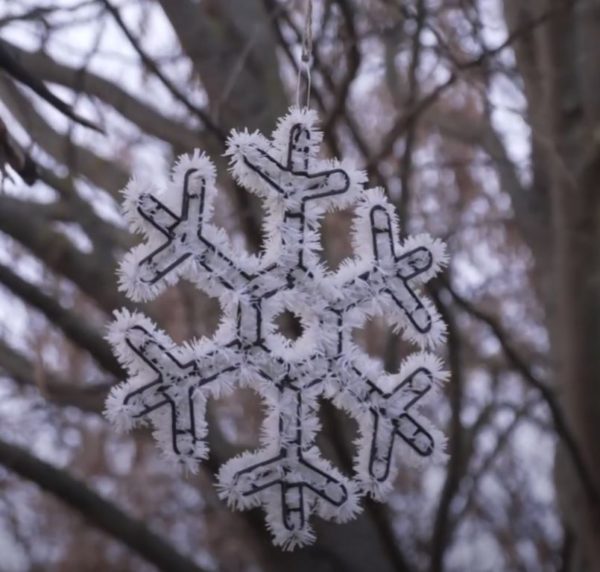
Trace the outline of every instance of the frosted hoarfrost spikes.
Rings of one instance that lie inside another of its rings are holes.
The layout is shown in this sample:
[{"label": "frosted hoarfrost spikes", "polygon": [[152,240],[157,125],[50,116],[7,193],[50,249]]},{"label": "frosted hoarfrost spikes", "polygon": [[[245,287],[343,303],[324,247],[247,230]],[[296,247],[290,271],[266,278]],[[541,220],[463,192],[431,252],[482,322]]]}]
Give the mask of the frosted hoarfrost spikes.
[{"label": "frosted hoarfrost spikes", "polygon": [[[130,379],[113,389],[106,403],[106,416],[124,431],[142,423],[151,423],[161,450],[192,471],[207,454],[205,408],[207,399],[243,384],[257,390],[267,405],[260,450],[246,453],[225,463],[218,474],[220,493],[234,509],[262,506],[275,542],[288,550],[315,540],[309,520],[310,513],[343,523],[360,512],[360,497],[367,492],[380,500],[391,490],[400,457],[413,464],[443,458],[444,437],[417,409],[428,400],[446,376],[438,359],[425,351],[443,340],[445,329],[433,305],[420,292],[418,287],[435,275],[446,262],[445,245],[423,234],[399,243],[396,213],[380,189],[363,190],[364,174],[346,163],[318,159],[321,136],[314,111],[293,109],[279,123],[270,141],[258,133],[234,132],[227,142],[232,174],[240,184],[263,199],[266,211],[266,250],[258,257],[235,250],[224,232],[211,223],[216,171],[207,156],[197,153],[179,158],[166,192],[158,196],[134,180],[125,190],[125,213],[133,230],[142,233],[147,240],[127,254],[120,268],[120,286],[133,301],[154,299],[164,288],[184,277],[220,301],[224,316],[215,336],[178,347],[143,314],[118,312],[108,336]],[[345,476],[322,457],[314,442],[318,430],[318,399],[324,395],[357,420],[359,431],[353,478]],[[381,364],[369,357],[352,342],[351,332],[377,313],[421,349],[407,358],[396,375],[385,374]],[[352,237],[355,257],[344,262],[337,272],[328,272],[319,262],[321,218],[328,209],[355,207]],[[287,310],[300,318],[303,333],[294,342],[283,337],[275,326],[276,318]]]}]

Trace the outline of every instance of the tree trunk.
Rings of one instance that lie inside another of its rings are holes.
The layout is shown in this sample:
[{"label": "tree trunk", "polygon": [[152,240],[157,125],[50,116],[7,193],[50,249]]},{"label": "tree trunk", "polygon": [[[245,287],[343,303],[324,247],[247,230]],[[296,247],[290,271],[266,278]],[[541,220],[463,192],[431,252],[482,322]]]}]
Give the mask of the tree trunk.
[{"label": "tree trunk", "polygon": [[[597,57],[600,38],[600,3],[594,0],[573,3],[545,0],[525,4],[511,0],[506,0],[505,5],[508,25],[513,29],[546,12],[556,11],[556,15],[536,28],[533,34],[519,42],[515,50],[519,69],[523,78],[532,135],[534,181],[530,190],[550,214],[551,241],[529,243],[536,259],[548,319],[556,387],[561,397],[568,423],[576,438],[596,490],[600,489],[600,165],[600,92],[594,88],[598,81]],[[556,459],[556,471],[559,500],[568,529],[572,532],[573,548],[566,570],[600,571],[600,507],[584,489],[565,451],[559,446]]]}]

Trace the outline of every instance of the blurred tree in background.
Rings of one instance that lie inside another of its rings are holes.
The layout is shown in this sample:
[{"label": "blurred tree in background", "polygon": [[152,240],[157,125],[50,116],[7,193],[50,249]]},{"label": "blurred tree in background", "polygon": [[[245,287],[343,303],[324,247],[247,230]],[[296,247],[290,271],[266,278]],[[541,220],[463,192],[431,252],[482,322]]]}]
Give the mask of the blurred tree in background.
[{"label": "blurred tree in background", "polygon": [[[174,157],[197,147],[208,151],[220,170],[219,223],[242,245],[255,252],[261,245],[261,213],[254,199],[231,183],[221,156],[229,129],[247,127],[269,133],[295,96],[305,2],[286,0],[14,0],[0,3],[0,160],[6,164],[0,201],[0,487],[0,569],[10,571],[165,570],[280,571],[599,571],[600,557],[600,2],[593,0],[314,0],[314,48],[312,105],[320,112],[328,155],[352,158],[369,172],[370,185],[383,185],[399,209],[403,232],[427,231],[448,241],[453,264],[430,292],[450,327],[446,354],[452,379],[430,416],[446,429],[450,459],[446,467],[403,471],[388,505],[366,502],[363,516],[346,526],[317,522],[318,543],[290,555],[272,547],[260,512],[232,513],[216,498],[211,475],[224,459],[256,444],[262,409],[255,395],[241,391],[209,405],[211,457],[198,476],[182,475],[163,463],[148,431],[116,436],[100,415],[108,388],[123,376],[102,335],[113,309],[129,305],[116,288],[115,267],[133,241],[119,215],[119,192],[131,173],[160,186]],[[212,333],[218,320],[218,304],[182,283],[145,308],[178,341]],[[347,472],[355,426],[325,403],[320,447]],[[394,372],[407,348],[375,320],[356,340]],[[323,243],[325,261],[334,269],[349,253],[349,211],[327,215]],[[104,135],[79,124],[82,116],[101,128]],[[65,103],[61,113],[44,88]]]}]

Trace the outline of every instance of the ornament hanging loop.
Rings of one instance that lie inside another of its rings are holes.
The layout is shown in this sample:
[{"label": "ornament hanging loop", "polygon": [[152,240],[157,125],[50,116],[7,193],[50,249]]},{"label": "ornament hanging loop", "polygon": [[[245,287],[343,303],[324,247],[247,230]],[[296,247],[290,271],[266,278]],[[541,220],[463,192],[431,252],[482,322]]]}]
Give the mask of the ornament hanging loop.
[{"label": "ornament hanging loop", "polygon": [[313,58],[312,15],[312,0],[306,0],[305,19],[302,38],[302,46],[301,57],[298,72],[296,95],[296,106],[300,108],[300,97],[302,77],[305,81],[306,98],[304,107],[308,108],[310,104],[311,80],[311,70]]}]

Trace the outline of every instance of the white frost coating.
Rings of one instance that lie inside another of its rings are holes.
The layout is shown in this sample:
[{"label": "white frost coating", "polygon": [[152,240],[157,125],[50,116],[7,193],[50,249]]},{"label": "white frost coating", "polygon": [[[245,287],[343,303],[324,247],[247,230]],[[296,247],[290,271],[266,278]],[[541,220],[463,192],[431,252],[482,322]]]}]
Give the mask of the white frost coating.
[{"label": "white frost coating", "polygon": [[[434,307],[417,289],[446,265],[445,244],[424,234],[400,242],[396,212],[381,189],[364,190],[365,175],[348,163],[318,159],[321,138],[315,111],[293,109],[279,123],[270,141],[259,133],[233,132],[226,147],[234,179],[264,201],[266,248],[260,256],[250,256],[231,244],[225,232],[212,224],[212,204],[216,193],[214,165],[200,152],[179,158],[167,189],[159,195],[133,179],[125,190],[124,210],[132,231],[143,233],[146,241],[128,254],[120,266],[120,286],[132,300],[150,300],[183,277],[219,299],[224,317],[214,337],[178,346],[145,316],[123,310],[117,314],[107,337],[130,377],[111,391],[106,403],[106,416],[122,431],[149,422],[163,454],[193,471],[207,455],[205,411],[207,398],[231,391],[235,386],[249,386],[261,395],[268,411],[261,432],[261,448],[226,462],[219,472],[219,493],[235,509],[263,506],[275,542],[287,550],[315,541],[309,518],[311,514],[342,523],[359,514],[361,496],[368,493],[380,501],[392,489],[400,459],[414,465],[444,459],[445,437],[419,411],[447,377],[440,360],[426,351],[443,341],[446,329]],[[345,476],[322,457],[314,441],[319,430],[318,399],[327,397],[356,420],[359,427],[353,477]],[[379,362],[371,358],[352,342],[351,330],[362,326],[372,315],[382,315],[393,328],[421,349],[406,358],[397,374],[386,374]],[[331,273],[319,262],[320,222],[326,211],[350,206],[356,210],[351,239],[356,255]],[[286,310],[299,317],[303,331],[295,341],[282,336],[274,321]]]}]

